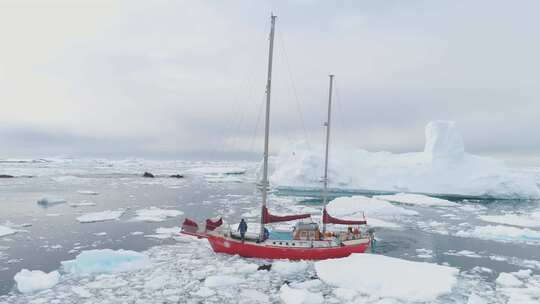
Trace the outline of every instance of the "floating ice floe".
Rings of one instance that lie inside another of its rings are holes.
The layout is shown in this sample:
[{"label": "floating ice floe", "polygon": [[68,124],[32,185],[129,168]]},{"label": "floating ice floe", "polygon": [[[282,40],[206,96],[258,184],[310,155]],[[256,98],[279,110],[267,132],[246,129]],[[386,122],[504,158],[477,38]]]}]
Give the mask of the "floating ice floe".
[{"label": "floating ice floe", "polygon": [[279,295],[283,303],[288,304],[319,304],[324,303],[324,298],[320,292],[318,293],[311,292],[305,289],[298,289],[292,288],[285,284],[280,289]]},{"label": "floating ice floe", "polygon": [[77,207],[94,206],[97,204],[93,202],[80,202],[78,203],[69,203],[69,206],[72,207],[76,208]]},{"label": "floating ice floe", "polygon": [[[425,131],[426,136],[424,152],[396,154],[388,152],[370,152],[363,150],[350,150],[334,147],[331,155],[329,175],[332,191],[364,191],[371,192],[384,191],[483,197],[506,198],[540,198],[540,189],[536,175],[529,172],[517,172],[498,160],[466,153],[462,139],[453,122],[445,121],[434,121],[427,124]],[[270,182],[274,187],[295,190],[318,190],[321,186],[319,178],[323,171],[324,164],[322,147],[313,150],[303,142],[286,146],[277,156],[272,158],[270,166],[271,173]]]},{"label": "floating ice floe", "polygon": [[532,270],[520,270],[520,271],[509,273],[500,273],[496,280],[497,285],[497,290],[507,299],[507,303],[538,303],[538,299],[540,299],[540,275],[532,275]]},{"label": "floating ice floe", "polygon": [[117,210],[107,210],[99,212],[88,213],[83,215],[76,218],[78,222],[85,223],[100,222],[102,221],[117,220],[124,214],[125,210],[121,209]]},{"label": "floating ice floe", "polygon": [[17,233],[17,230],[15,230],[9,227],[0,225],[0,237],[1,237],[14,234]]},{"label": "floating ice floe", "polygon": [[536,211],[529,214],[515,214],[493,215],[481,215],[477,217],[482,220],[482,221],[508,225],[524,227],[532,227],[530,228],[540,227],[540,211]]},{"label": "floating ice floe", "polygon": [[[407,302],[426,302],[433,301],[439,296],[450,293],[457,282],[458,269],[451,267],[428,263],[414,262],[380,255],[368,254],[354,254],[345,258],[319,261],[314,264],[317,274],[322,281],[337,287],[351,289],[363,294],[384,298],[391,298]],[[358,279],[360,274],[365,279]]]},{"label": "floating ice floe", "polygon": [[394,205],[388,202],[374,198],[370,198],[362,196],[355,196],[351,197],[343,197],[337,198],[328,203],[327,210],[330,215],[345,219],[362,219],[365,214],[369,226],[376,227],[393,228],[395,229],[400,228],[400,225],[387,221],[404,216],[413,216],[418,215],[418,212]]},{"label": "floating ice floe", "polygon": [[88,190],[81,190],[77,191],[78,194],[87,195],[98,195],[99,193],[94,191]]},{"label": "floating ice floe", "polygon": [[178,226],[176,227],[160,227],[156,229],[156,234],[154,235],[145,235],[145,237],[149,237],[161,239],[165,239],[173,237],[178,235],[180,231],[180,227]]},{"label": "floating ice floe", "polygon": [[51,288],[57,284],[59,280],[60,276],[59,271],[53,271],[49,273],[44,272],[39,270],[33,270],[23,269],[14,276],[14,279],[17,285],[17,289],[22,293],[29,293],[47,289]]},{"label": "floating ice floe", "polygon": [[90,275],[104,273],[112,273],[137,270],[148,267],[151,265],[147,256],[141,253],[129,250],[121,250],[102,249],[100,250],[90,250],[81,252],[74,260],[65,261],[61,262],[63,270],[69,273],[77,275]]},{"label": "floating ice floe", "polygon": [[164,221],[168,218],[176,217],[183,214],[183,212],[179,210],[166,209],[162,209],[154,207],[149,208],[137,210],[136,213],[136,217],[133,219],[138,221],[155,222],[159,222]]},{"label": "floating ice floe", "polygon": [[456,256],[460,256],[472,258],[481,258],[482,256],[475,252],[467,250],[456,251],[454,250],[449,250],[449,251],[444,253],[445,255]]},{"label": "floating ice floe", "polygon": [[68,202],[64,199],[59,197],[41,197],[37,202],[38,204],[43,206],[47,206],[65,203]]},{"label": "floating ice floe", "polygon": [[392,195],[378,195],[373,197],[379,199],[380,199],[392,202],[412,205],[429,206],[433,206],[452,207],[459,206],[459,204],[443,199],[431,197],[426,195],[407,193],[400,193]]},{"label": "floating ice floe", "polygon": [[306,272],[306,271],[308,267],[309,266],[307,262],[303,261],[289,261],[286,260],[282,261],[274,261],[270,270],[276,272],[283,276],[287,277],[288,276],[293,276],[299,273],[301,273]]},{"label": "floating ice floe", "polygon": [[481,226],[475,227],[470,230],[462,230],[457,232],[456,236],[462,237],[475,238],[505,242],[518,242],[536,244],[540,243],[540,231],[533,230],[526,228],[520,228],[508,226],[498,225],[490,225],[488,226]]}]

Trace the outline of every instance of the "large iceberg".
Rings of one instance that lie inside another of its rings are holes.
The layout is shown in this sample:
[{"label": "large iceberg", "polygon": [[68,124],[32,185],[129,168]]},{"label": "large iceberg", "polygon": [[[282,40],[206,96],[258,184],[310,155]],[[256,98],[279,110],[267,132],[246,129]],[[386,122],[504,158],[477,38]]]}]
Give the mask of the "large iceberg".
[{"label": "large iceberg", "polygon": [[6,236],[9,235],[14,234],[18,231],[9,227],[0,225],[0,237]]},{"label": "large iceberg", "polygon": [[[500,161],[487,157],[482,157],[466,153],[464,143],[454,123],[447,121],[432,121],[426,127],[426,138],[424,151],[398,154],[387,152],[370,152],[359,149],[344,149],[337,147],[331,147],[329,177],[331,190],[345,191],[390,192],[400,192],[499,198],[540,198],[540,186],[534,174],[523,172],[517,172]],[[321,179],[324,164],[322,148],[312,149],[304,143],[296,143],[287,147],[271,160],[271,172],[270,181],[273,186],[279,189],[313,190],[321,188]]]}]

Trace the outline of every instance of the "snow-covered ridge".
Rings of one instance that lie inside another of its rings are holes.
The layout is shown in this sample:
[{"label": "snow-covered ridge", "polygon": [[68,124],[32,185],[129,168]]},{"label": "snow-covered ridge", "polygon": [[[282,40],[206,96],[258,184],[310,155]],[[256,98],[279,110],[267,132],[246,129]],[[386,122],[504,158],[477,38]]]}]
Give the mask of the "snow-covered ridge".
[{"label": "snow-covered ridge", "polygon": [[[478,197],[540,199],[540,186],[536,176],[530,172],[521,171],[517,172],[496,159],[466,153],[462,138],[453,122],[445,121],[432,121],[426,127],[426,139],[424,151],[398,154],[387,152],[373,152],[335,147],[331,147],[329,173],[330,187],[339,190],[359,190],[474,196]],[[275,157],[271,159],[271,171],[270,181],[273,187],[292,189],[320,189],[324,165],[322,148],[309,149],[305,143],[296,143],[285,148]]]}]

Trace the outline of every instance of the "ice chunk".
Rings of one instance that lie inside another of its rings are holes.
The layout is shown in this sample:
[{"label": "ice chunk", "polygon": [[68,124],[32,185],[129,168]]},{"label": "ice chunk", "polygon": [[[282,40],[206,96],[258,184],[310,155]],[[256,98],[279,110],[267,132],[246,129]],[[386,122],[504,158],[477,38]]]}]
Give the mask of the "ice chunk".
[{"label": "ice chunk", "polygon": [[353,219],[362,219],[363,213],[367,217],[368,225],[370,216],[383,217],[408,216],[417,215],[418,212],[393,205],[389,202],[362,196],[354,196],[352,197],[342,197],[334,199],[327,205],[327,209],[330,215],[337,217],[347,217]]},{"label": "ice chunk", "polygon": [[58,204],[66,203],[67,201],[64,199],[59,197],[55,197],[51,196],[52,197],[44,197],[40,198],[37,202],[38,204],[44,206],[48,206]]},{"label": "ice chunk", "polygon": [[296,289],[292,288],[285,284],[280,289],[280,299],[286,304],[317,304],[324,303],[324,299],[321,293],[314,293],[304,289]]},{"label": "ice chunk", "polygon": [[79,286],[73,286],[71,289],[76,295],[82,298],[89,298],[93,296],[88,290],[83,287]]},{"label": "ice chunk", "polygon": [[51,288],[57,284],[59,280],[60,276],[59,271],[53,271],[49,273],[44,272],[39,270],[33,270],[23,269],[14,276],[15,281],[17,284],[17,289],[22,293],[29,293],[42,290]]},{"label": "ice chunk", "polygon": [[102,249],[100,250],[90,250],[81,252],[75,259],[61,262],[62,266],[65,271],[78,275],[86,275],[102,273],[110,273],[136,270],[150,266],[150,262],[147,256],[138,252],[127,250],[121,250]]},{"label": "ice chunk", "polygon": [[94,191],[88,190],[80,190],[76,192],[83,195],[98,195],[99,193]]},{"label": "ice chunk", "polygon": [[94,206],[97,204],[93,202],[81,202],[79,203],[70,203],[69,206],[72,207],[79,207],[90,206]]},{"label": "ice chunk", "polygon": [[406,193],[399,193],[394,195],[382,195],[374,196],[374,198],[380,199],[392,202],[399,203],[414,205],[429,206],[441,206],[448,207],[459,206],[459,204],[447,200],[431,197],[426,195]]},{"label": "ice chunk", "polygon": [[540,243],[540,232],[526,228],[519,228],[508,226],[498,225],[496,226],[492,225],[487,226],[478,226],[471,230],[466,230],[458,231],[455,235],[462,237],[477,238],[489,240],[512,242],[537,243]]},{"label": "ice chunk", "polygon": [[183,212],[178,210],[165,209],[155,208],[157,207],[152,207],[147,209],[141,209],[136,211],[137,216],[133,219],[138,221],[155,222],[160,222],[165,220],[168,218],[176,217],[183,214]]},{"label": "ice chunk", "polygon": [[107,210],[99,212],[89,213],[83,215],[76,218],[79,222],[83,223],[100,222],[102,221],[117,220],[124,214],[125,210],[121,209],[113,211],[114,210]]},{"label": "ice chunk", "polygon": [[529,214],[515,214],[493,215],[482,215],[478,217],[483,221],[495,223],[524,227],[540,227],[540,211],[536,211]]},{"label": "ice chunk", "polygon": [[9,227],[0,225],[0,237],[1,237],[17,233],[17,230],[15,230]]},{"label": "ice chunk", "polygon": [[[535,173],[510,168],[498,160],[465,153],[462,140],[453,122],[430,122],[426,128],[426,143],[424,151],[398,154],[386,152],[370,152],[363,150],[355,150],[332,147],[329,175],[330,189],[338,191],[367,191],[376,192],[380,191],[488,197],[503,198],[540,198],[540,187]],[[270,181],[273,187],[292,190],[321,190],[320,177],[324,169],[323,148],[319,147],[312,148],[302,143],[285,145],[278,155],[270,160]]]},{"label": "ice chunk", "polygon": [[207,287],[211,287],[211,288],[227,286],[235,285],[239,284],[244,280],[240,278],[235,276],[223,275],[213,275],[215,276],[210,276],[205,279],[205,281],[204,285]]},{"label": "ice chunk", "polygon": [[[368,254],[354,254],[345,258],[320,261],[315,263],[315,268],[320,279],[327,283],[338,287],[352,289],[364,294],[368,294],[380,297],[397,299],[408,302],[421,301],[433,301],[438,297],[444,294],[450,293],[457,280],[458,269],[451,267],[427,263],[409,261],[380,255]],[[359,268],[364,279],[359,279]]]},{"label": "ice chunk", "polygon": [[215,295],[215,291],[207,287],[203,286],[200,289],[195,292],[190,293],[195,296],[206,298]]},{"label": "ice chunk", "polygon": [[496,283],[506,287],[513,287],[522,286],[523,282],[510,273],[506,273],[502,272],[504,273],[500,273],[496,280]]},{"label": "ice chunk", "polygon": [[289,261],[283,260],[285,261],[276,261],[272,264],[271,271],[277,272],[278,273],[283,276],[289,276],[294,275],[298,273],[302,273],[306,271],[309,265],[307,262],[303,261],[294,261],[296,262]]}]

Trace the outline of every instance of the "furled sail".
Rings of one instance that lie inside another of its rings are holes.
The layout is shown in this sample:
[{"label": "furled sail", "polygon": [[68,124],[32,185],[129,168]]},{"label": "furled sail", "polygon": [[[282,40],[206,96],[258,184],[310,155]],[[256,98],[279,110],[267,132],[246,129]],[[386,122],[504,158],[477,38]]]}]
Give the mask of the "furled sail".
[{"label": "furled sail", "polygon": [[270,214],[268,210],[264,205],[262,208],[262,216],[263,222],[264,224],[276,222],[290,221],[295,220],[312,217],[311,216],[311,214],[305,214],[291,215],[279,216]]},{"label": "furled sail", "polygon": [[324,208],[323,213],[323,223],[328,224],[334,224],[353,225],[363,225],[367,224],[367,220],[346,220],[340,219],[330,216],[326,210],[326,208]]}]

